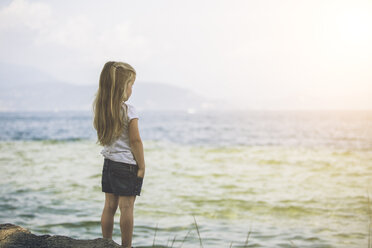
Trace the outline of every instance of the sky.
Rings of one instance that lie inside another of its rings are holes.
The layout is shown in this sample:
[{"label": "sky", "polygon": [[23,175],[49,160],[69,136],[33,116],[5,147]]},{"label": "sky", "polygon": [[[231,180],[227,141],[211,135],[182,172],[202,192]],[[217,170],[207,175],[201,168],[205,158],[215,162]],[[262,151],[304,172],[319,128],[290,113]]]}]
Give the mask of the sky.
[{"label": "sky", "polygon": [[0,5],[0,62],[34,67],[53,76],[56,80],[76,84],[98,84],[99,74],[105,62],[111,60],[124,61],[132,65],[137,71],[136,82],[163,83],[190,89],[203,96],[213,99],[222,99],[240,109],[372,109],[372,21],[372,1],[315,0],[307,1],[227,0],[147,1],[41,0],[1,0]]}]

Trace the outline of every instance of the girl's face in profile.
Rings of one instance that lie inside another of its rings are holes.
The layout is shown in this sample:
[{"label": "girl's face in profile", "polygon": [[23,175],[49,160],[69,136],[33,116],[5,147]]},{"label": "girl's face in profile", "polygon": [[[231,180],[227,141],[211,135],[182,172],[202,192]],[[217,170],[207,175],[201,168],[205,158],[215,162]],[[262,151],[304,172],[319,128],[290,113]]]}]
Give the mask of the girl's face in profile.
[{"label": "girl's face in profile", "polygon": [[127,99],[129,99],[132,93],[132,87],[134,83],[134,81],[130,83],[129,83],[126,90]]}]

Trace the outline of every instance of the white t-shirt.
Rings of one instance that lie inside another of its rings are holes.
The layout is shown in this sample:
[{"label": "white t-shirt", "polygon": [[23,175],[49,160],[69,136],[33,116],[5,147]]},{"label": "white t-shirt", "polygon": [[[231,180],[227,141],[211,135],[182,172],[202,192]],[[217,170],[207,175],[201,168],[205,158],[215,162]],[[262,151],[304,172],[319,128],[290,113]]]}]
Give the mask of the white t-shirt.
[{"label": "white t-shirt", "polygon": [[131,164],[137,164],[132,153],[129,142],[129,124],[130,120],[137,118],[138,119],[139,118],[135,108],[131,105],[123,102],[121,107],[125,108],[125,105],[127,105],[127,109],[128,119],[126,123],[125,121],[125,126],[123,131],[122,133],[117,140],[115,140],[112,144],[108,146],[104,146],[103,151],[102,149],[101,154],[106,158],[117,162],[121,162]]}]

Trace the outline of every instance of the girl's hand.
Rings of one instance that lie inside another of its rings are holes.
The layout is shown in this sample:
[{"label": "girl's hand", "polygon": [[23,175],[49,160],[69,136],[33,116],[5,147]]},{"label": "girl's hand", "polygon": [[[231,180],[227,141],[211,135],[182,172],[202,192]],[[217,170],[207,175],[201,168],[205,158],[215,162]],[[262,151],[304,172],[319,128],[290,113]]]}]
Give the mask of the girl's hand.
[{"label": "girl's hand", "polygon": [[144,178],[145,170],[143,169],[139,169],[137,173],[137,177],[139,177]]}]

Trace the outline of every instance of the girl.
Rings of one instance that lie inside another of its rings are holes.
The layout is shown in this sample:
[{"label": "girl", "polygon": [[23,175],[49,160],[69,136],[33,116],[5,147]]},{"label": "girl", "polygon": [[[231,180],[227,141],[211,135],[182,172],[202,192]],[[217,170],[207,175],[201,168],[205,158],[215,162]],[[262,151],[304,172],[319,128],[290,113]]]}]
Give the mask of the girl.
[{"label": "girl", "polygon": [[120,225],[122,241],[122,246],[131,248],[133,229],[133,211],[136,195],[140,196],[145,170],[145,165],[143,147],[138,128],[138,116],[135,109],[132,105],[125,103],[131,95],[134,82],[136,77],[136,73],[133,67],[126,63],[120,62],[107,62],[104,66],[100,76],[99,87],[93,104],[94,120],[94,128],[96,129],[98,138],[97,143],[104,147],[101,153],[104,157],[104,161],[102,175],[102,192],[105,192],[105,203],[101,219],[101,225],[103,238],[112,239],[114,216],[118,206],[121,212],[120,219]]}]

